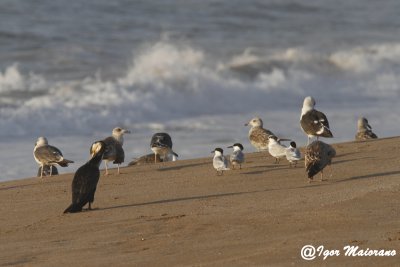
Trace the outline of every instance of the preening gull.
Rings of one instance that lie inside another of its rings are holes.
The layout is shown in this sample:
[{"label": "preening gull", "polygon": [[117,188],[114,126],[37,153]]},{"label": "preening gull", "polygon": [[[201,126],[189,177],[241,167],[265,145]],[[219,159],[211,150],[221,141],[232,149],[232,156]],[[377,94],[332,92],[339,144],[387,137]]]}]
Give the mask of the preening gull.
[{"label": "preening gull", "polygon": [[[48,140],[44,137],[39,137],[35,145],[33,152],[34,157],[36,162],[41,166],[40,177],[42,178],[43,176],[44,166],[48,165],[52,166],[57,164],[63,167],[67,167],[70,163],[75,163],[72,161],[64,158],[61,151],[57,148],[48,144]],[[50,174],[48,175],[52,176],[52,168],[50,168]]]},{"label": "preening gull", "polygon": [[172,140],[169,134],[167,133],[156,133],[152,136],[150,144],[151,149],[154,153],[154,161],[156,164],[157,160],[157,156],[159,155],[163,162],[169,161],[173,161],[177,160],[178,154],[175,153],[172,149],[172,144],[173,146]]},{"label": "preening gull", "polygon": [[231,146],[228,146],[228,148],[233,148],[233,151],[231,155],[230,156],[230,162],[232,166],[233,169],[235,169],[235,166],[239,166],[239,169],[241,169],[241,164],[244,162],[245,158],[243,151],[243,147],[242,144],[238,143],[236,143]]},{"label": "preening gull", "polygon": [[372,132],[372,128],[369,123],[367,119],[364,117],[362,117],[358,119],[358,123],[357,124],[358,128],[357,132],[355,136],[355,139],[360,141],[361,140],[375,139],[378,138],[376,134]]},{"label": "preening gull", "polygon": [[217,175],[223,175],[223,171],[225,170],[229,170],[228,166],[228,162],[224,155],[223,154],[223,149],[221,148],[216,148],[210,153],[214,153],[213,162],[213,166],[216,170],[217,171]]},{"label": "preening gull", "polygon": [[100,175],[99,167],[103,158],[103,156],[106,151],[107,147],[105,143],[101,141],[98,141],[93,144],[91,148],[93,151],[93,155],[91,159],[85,164],[78,169],[75,174],[72,183],[72,202],[70,206],[63,212],[68,213],[80,212],[85,205],[88,204],[88,209],[91,210],[91,203],[93,203],[96,190]]},{"label": "preening gull", "polygon": [[[120,164],[124,162],[125,155],[122,147],[124,142],[123,135],[126,133],[130,133],[130,131],[122,128],[120,127],[115,127],[112,132],[112,136],[110,136],[102,140],[101,141],[105,143],[107,147],[105,152],[103,156],[103,159],[105,163],[105,167],[106,169],[105,174],[108,175],[108,162],[113,160],[113,164],[117,164],[118,168],[118,174],[120,174]],[[90,154],[93,156],[95,142],[91,147],[90,150]]]},{"label": "preening gull", "polygon": [[306,147],[305,156],[305,166],[306,172],[310,183],[313,179],[314,175],[321,172],[321,181],[323,181],[323,171],[326,166],[331,165],[332,158],[335,157],[336,153],[335,149],[331,146],[321,141],[314,141]]},{"label": "preening gull", "polygon": [[329,127],[329,123],[327,118],[324,113],[314,109],[315,104],[315,100],[310,95],[304,99],[300,120],[300,123],[303,130],[308,136],[308,145],[312,137],[319,137],[325,137],[329,138],[333,137],[333,136]]}]

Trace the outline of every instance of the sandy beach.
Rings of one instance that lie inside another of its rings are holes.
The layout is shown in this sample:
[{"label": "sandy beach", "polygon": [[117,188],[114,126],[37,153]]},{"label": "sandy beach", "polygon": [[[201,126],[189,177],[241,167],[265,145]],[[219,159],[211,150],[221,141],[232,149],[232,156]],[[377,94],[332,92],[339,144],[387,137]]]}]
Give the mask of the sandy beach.
[{"label": "sandy beach", "polygon": [[[226,171],[223,176],[217,176],[211,163],[213,157],[147,165],[124,167],[121,175],[116,175],[116,169],[111,169],[111,176],[101,176],[93,205],[94,210],[73,214],[62,214],[63,210],[70,204],[73,173],[40,179],[32,178],[0,183],[0,266],[400,266],[400,136],[364,142],[348,142],[333,145],[337,152],[332,165],[333,175],[327,181],[319,182],[319,174],[313,183],[309,184],[304,172],[304,160],[295,168],[290,168],[285,159],[277,166],[269,153],[246,153],[247,161],[241,170]],[[324,251],[337,250],[340,255],[323,259],[323,254],[310,261],[304,260],[299,253],[304,245],[324,246]],[[396,250],[396,256],[345,256],[343,248],[347,246],[358,246],[360,250]],[[329,176],[329,168],[325,174]]]}]

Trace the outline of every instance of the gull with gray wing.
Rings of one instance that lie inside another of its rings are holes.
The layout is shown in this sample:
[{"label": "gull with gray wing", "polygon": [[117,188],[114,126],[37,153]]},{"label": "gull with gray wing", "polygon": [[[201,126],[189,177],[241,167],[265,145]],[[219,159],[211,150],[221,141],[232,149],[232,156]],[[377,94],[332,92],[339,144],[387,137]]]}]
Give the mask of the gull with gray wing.
[{"label": "gull with gray wing", "polygon": [[[120,164],[124,162],[125,155],[124,152],[123,148],[122,148],[124,140],[123,135],[131,132],[128,130],[124,129],[120,127],[115,127],[112,132],[112,136],[110,136],[100,141],[104,142],[107,147],[102,159],[105,163],[105,169],[106,167],[105,175],[108,175],[108,162],[111,161],[118,166],[118,174],[120,174]],[[95,151],[94,147],[95,143],[91,146],[90,151],[90,155],[93,157]]]},{"label": "gull with gray wing", "polygon": [[[40,175],[41,178],[43,178],[44,166],[49,165],[49,166],[58,165],[62,167],[66,167],[71,163],[75,163],[72,161],[64,158],[62,152],[57,148],[48,144],[48,140],[44,137],[39,137],[35,145],[33,152],[34,158],[37,163],[41,166]],[[50,174],[48,175],[52,176],[52,172],[53,168],[50,168]]]}]

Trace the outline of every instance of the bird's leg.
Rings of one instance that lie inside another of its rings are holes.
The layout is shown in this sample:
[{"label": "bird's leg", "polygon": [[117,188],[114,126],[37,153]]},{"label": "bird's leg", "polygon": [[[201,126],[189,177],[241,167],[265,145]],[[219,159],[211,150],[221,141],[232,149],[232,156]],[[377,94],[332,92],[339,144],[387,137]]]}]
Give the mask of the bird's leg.
[{"label": "bird's leg", "polygon": [[91,207],[91,202],[87,203],[89,204],[88,210],[89,210],[93,209]]},{"label": "bird's leg", "polygon": [[118,172],[119,175],[120,173],[120,164],[117,164]]},{"label": "bird's leg", "polygon": [[154,153],[155,157],[155,163],[157,163],[157,155],[158,154]]},{"label": "bird's leg", "polygon": [[40,178],[43,179],[43,169],[44,165],[42,163],[41,168],[41,174]]},{"label": "bird's leg", "polygon": [[50,165],[50,178],[52,176],[52,172],[53,168],[52,167],[54,166]]},{"label": "bird's leg", "polygon": [[108,171],[107,161],[105,161],[105,169],[106,167],[105,175],[108,175],[109,174]]},{"label": "bird's leg", "polygon": [[333,174],[333,172],[331,164],[329,164],[330,172],[329,178],[331,178]]},{"label": "bird's leg", "polygon": [[241,164],[239,164],[239,169],[241,169]]}]

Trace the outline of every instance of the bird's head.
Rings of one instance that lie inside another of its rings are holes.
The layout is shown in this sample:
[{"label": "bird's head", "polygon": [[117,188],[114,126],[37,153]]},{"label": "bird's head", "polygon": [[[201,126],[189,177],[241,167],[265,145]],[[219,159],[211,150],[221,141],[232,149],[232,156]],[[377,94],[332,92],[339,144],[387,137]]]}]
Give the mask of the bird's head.
[{"label": "bird's head", "polygon": [[210,152],[213,153],[216,155],[223,155],[223,149],[221,148],[216,148],[212,151]]},{"label": "bird's head", "polygon": [[257,117],[255,117],[252,119],[247,123],[244,125],[246,126],[250,125],[252,127],[261,127],[263,126],[263,122],[261,118]]},{"label": "bird's head", "polygon": [[114,136],[123,136],[121,135],[128,133],[126,134],[132,133],[128,130],[120,127],[117,127],[113,129],[112,134]]},{"label": "bird's head", "polygon": [[48,141],[47,138],[46,138],[42,136],[38,138],[35,144],[35,146],[39,146],[48,145]]},{"label": "bird's head", "polygon": [[97,141],[93,143],[90,149],[90,154],[92,158],[97,155],[100,154],[105,154],[103,153],[107,152],[107,148],[106,144],[102,141]]},{"label": "bird's head", "polygon": [[241,143],[236,143],[231,146],[228,146],[228,148],[233,148],[235,150],[241,150],[242,151],[244,149]]}]

